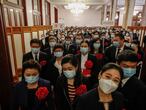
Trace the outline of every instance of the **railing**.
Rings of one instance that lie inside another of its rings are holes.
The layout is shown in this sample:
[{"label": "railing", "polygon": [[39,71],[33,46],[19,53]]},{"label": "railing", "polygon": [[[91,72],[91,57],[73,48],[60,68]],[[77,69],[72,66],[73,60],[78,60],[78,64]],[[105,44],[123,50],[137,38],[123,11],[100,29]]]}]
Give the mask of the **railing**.
[{"label": "railing", "polygon": [[23,27],[6,27],[6,33],[7,41],[9,49],[10,58],[11,62],[12,72],[14,77],[14,81],[17,81],[18,79],[19,74],[21,74],[22,64],[22,58],[23,54],[29,51],[30,51],[30,40],[33,38],[37,38],[41,39],[41,35],[45,34],[47,31],[52,29],[52,26],[27,26]]}]

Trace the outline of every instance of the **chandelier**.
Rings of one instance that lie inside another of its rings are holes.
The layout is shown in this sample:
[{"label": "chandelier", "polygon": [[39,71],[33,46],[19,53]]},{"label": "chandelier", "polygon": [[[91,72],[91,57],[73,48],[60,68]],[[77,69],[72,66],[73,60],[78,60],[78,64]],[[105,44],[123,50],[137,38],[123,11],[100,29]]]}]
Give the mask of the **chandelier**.
[{"label": "chandelier", "polygon": [[88,9],[89,7],[90,6],[86,6],[84,3],[78,2],[74,2],[72,3],[68,3],[70,4],[63,6],[66,8],[64,9],[69,9],[71,13],[75,14],[76,15],[77,15],[84,12],[84,10]]}]

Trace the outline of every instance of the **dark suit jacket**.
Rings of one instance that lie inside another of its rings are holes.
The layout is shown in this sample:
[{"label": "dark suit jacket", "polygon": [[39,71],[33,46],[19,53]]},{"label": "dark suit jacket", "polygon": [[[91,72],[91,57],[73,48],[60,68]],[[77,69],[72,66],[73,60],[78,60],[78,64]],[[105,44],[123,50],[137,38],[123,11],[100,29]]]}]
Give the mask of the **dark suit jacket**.
[{"label": "dark suit jacket", "polygon": [[[114,46],[110,46],[106,48],[105,51],[105,63],[114,62],[116,62],[116,55],[115,57],[116,51],[116,47]],[[125,45],[123,50],[132,50],[132,48],[126,46]]]},{"label": "dark suit jacket", "polygon": [[[43,75],[44,74],[48,74],[46,73],[47,71],[47,66],[49,62],[49,57],[46,53],[42,52],[40,52],[39,55],[39,61],[38,61],[41,66],[41,70],[40,77],[44,78]],[[23,55],[23,59],[22,63],[24,63],[24,62],[29,60],[32,59],[33,61],[33,57],[32,52],[29,52]],[[43,64],[43,62],[44,62],[44,63]]]},{"label": "dark suit jacket", "polygon": [[[13,96],[11,104],[12,104],[11,109],[12,110],[29,110],[29,108],[27,108],[28,104],[27,89],[27,84],[24,80],[22,81],[15,86],[13,92]],[[35,105],[33,110],[54,110],[54,104],[53,102],[51,89],[50,82],[42,79],[40,78],[38,82],[38,84],[39,86],[37,87],[47,87],[49,91],[49,95],[47,96],[45,100],[41,101],[40,102],[36,97],[35,101],[34,99]],[[22,109],[19,109],[20,108]]]},{"label": "dark suit jacket", "polygon": [[[80,97],[79,98],[77,102],[76,110],[105,110],[104,107],[103,103],[99,102],[99,96],[97,88],[93,89],[90,91],[84,94]],[[123,108],[123,99],[124,99],[121,93],[117,92],[113,92],[112,94],[113,100],[109,105],[109,110],[122,110]]]},{"label": "dark suit jacket", "polygon": [[59,72],[58,67],[57,69],[54,65],[56,60],[55,56],[54,58],[52,58],[48,65],[46,74],[44,74],[44,76],[42,77],[44,77],[51,82],[51,85],[55,86],[57,79],[59,76]]},{"label": "dark suit jacket", "polygon": [[[76,100],[78,96],[76,96],[74,101],[73,104],[70,103],[68,93],[67,82],[67,78],[63,75],[59,77],[56,84],[55,89],[55,98],[56,106],[56,110],[74,110],[76,104]],[[75,83],[74,81],[75,88],[79,87],[82,83],[83,84],[87,85],[86,79],[85,79],[82,77],[81,76],[78,72],[75,78]],[[88,87],[87,88],[88,90]]]},{"label": "dark suit jacket", "polygon": [[[88,59],[86,60],[91,60],[93,62],[93,66],[91,70],[91,77],[89,77],[90,88],[91,87],[92,89],[97,82],[98,78],[98,76],[101,66],[100,68],[101,65],[97,65],[97,60],[95,56],[91,54],[88,54]],[[81,54],[80,54],[76,55],[76,56],[78,60],[78,64],[79,62],[78,66],[78,70],[81,74]]]},{"label": "dark suit jacket", "polygon": [[68,53],[70,54],[74,54],[74,55],[78,54],[78,53],[80,50],[80,46],[78,46],[78,45],[74,43],[75,44],[72,44],[70,45]]},{"label": "dark suit jacket", "polygon": [[146,110],[146,86],[141,82],[143,81],[138,80],[137,77],[133,76],[125,83],[125,84],[120,90],[121,94],[122,92],[126,100],[125,101],[126,110]]}]

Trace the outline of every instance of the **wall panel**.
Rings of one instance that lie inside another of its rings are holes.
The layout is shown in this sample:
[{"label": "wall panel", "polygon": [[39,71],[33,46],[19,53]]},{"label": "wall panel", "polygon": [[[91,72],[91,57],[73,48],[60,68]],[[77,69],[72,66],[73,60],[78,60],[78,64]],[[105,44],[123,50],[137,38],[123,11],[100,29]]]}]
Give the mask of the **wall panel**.
[{"label": "wall panel", "polygon": [[13,36],[9,35],[8,34],[7,38],[9,50],[10,57],[11,65],[13,76],[17,75],[16,74],[15,67],[14,59],[12,46],[12,42],[11,37]]},{"label": "wall panel", "polygon": [[30,46],[31,34],[29,33],[24,33],[24,37],[25,47],[25,53],[29,52],[30,50]]}]

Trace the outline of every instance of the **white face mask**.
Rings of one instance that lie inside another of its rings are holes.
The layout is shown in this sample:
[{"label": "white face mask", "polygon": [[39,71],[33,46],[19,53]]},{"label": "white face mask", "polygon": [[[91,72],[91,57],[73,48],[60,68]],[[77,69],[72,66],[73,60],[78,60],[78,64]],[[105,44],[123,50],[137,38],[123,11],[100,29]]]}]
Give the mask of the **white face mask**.
[{"label": "white face mask", "polygon": [[107,94],[114,92],[118,87],[119,86],[112,81],[113,80],[106,79],[101,78],[99,81],[99,88],[106,94]]}]

